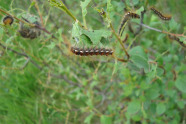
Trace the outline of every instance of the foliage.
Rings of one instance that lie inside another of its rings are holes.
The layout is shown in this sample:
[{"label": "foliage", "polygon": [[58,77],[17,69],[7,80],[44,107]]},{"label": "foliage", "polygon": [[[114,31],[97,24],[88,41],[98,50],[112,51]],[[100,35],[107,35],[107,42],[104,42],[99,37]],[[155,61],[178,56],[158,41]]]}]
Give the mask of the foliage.
[{"label": "foliage", "polygon": [[[19,20],[16,20],[12,26],[0,24],[0,119],[2,124],[17,123],[24,123],[28,124],[39,123],[43,124],[74,123],[83,123],[90,124],[94,123],[109,124],[121,124],[119,123],[134,124],[141,123],[145,124],[154,123],[159,124],[166,123],[173,124],[184,123],[186,120],[186,89],[186,64],[185,49],[177,42],[169,39],[166,33],[162,33],[143,27],[140,31],[140,20],[133,19],[126,25],[124,33],[122,37],[118,39],[117,31],[120,25],[122,18],[127,11],[132,11],[140,15],[145,8],[146,12],[144,15],[143,23],[151,27],[175,34],[182,34],[185,30],[185,5],[184,0],[177,1],[173,0],[156,1],[148,0],[83,0],[79,1],[73,0],[51,0],[47,1],[35,0],[0,0],[0,8],[13,15],[21,20],[24,15],[30,13],[40,18],[42,27],[42,35],[34,39],[23,38],[19,33]],[[114,50],[114,56],[103,56],[81,57],[73,55],[70,51],[70,46],[76,46],[82,48],[110,48]],[[162,21],[149,10],[150,6],[154,6],[164,13],[172,13],[172,21]],[[118,58],[125,59],[126,55],[121,43],[127,32],[130,38],[124,43],[126,49],[130,55],[130,59],[126,62],[118,61]],[[0,11],[0,20],[7,14]],[[186,36],[180,35],[180,40],[184,41]]]}]

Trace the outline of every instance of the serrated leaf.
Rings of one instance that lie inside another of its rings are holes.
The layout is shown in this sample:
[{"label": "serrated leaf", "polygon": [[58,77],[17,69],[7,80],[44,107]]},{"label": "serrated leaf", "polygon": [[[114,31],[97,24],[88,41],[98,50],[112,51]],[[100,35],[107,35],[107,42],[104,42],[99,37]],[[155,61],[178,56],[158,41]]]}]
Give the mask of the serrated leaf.
[{"label": "serrated leaf", "polygon": [[141,105],[140,101],[134,101],[130,102],[127,109],[127,113],[131,115],[136,113],[140,110],[141,106]]},{"label": "serrated leaf", "polygon": [[166,108],[165,104],[161,103],[159,103],[156,108],[156,113],[159,115],[163,114],[166,110]]},{"label": "serrated leaf", "polygon": [[186,76],[182,76],[178,77],[178,79],[176,81],[175,85],[181,92],[186,93]]}]

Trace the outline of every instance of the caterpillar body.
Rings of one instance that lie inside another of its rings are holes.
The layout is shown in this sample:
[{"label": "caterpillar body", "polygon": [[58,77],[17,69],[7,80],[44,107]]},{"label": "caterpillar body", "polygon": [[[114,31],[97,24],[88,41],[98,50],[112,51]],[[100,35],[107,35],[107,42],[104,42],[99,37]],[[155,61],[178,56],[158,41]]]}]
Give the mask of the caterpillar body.
[{"label": "caterpillar body", "polygon": [[128,12],[126,16],[133,18],[135,18],[139,19],[141,17],[137,14],[132,12]]},{"label": "caterpillar body", "polygon": [[140,19],[139,18],[141,17],[137,14],[132,12],[127,12],[129,13],[125,14],[121,23],[119,30],[119,35],[122,36],[124,29],[128,21],[132,18]]},{"label": "caterpillar body", "polygon": [[126,34],[124,41],[123,39],[123,43],[124,43],[128,40],[129,36],[130,35]]},{"label": "caterpillar body", "polygon": [[181,46],[186,47],[186,43],[185,45],[183,41],[182,41],[177,37],[172,35],[168,35],[168,37],[172,40],[174,40],[178,42]]},{"label": "caterpillar body", "polygon": [[159,11],[153,7],[150,8],[160,19],[165,20],[171,20],[172,17],[170,16],[166,16],[164,15]]},{"label": "caterpillar body", "polygon": [[4,17],[3,22],[5,25],[9,25],[13,24],[14,20],[12,16],[8,15],[9,16]]},{"label": "caterpillar body", "polygon": [[113,50],[112,49],[100,48],[88,48],[82,49],[84,48],[71,47],[71,52],[75,54],[75,55],[86,56],[101,55],[101,56],[105,55],[106,56],[113,55]]}]

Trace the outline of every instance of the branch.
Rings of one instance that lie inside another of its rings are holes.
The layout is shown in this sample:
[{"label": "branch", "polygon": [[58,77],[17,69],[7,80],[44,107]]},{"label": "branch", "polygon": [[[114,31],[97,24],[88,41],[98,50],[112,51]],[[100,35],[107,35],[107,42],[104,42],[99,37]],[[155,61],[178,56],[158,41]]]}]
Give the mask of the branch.
[{"label": "branch", "polygon": [[124,51],[127,56],[127,60],[124,61],[128,61],[130,57],[127,51],[124,46],[124,45],[121,40],[120,38],[116,33],[112,24],[110,24],[110,26],[112,30],[113,33],[121,45]]},{"label": "branch", "polygon": [[64,75],[59,75],[51,74],[52,77],[62,79],[68,83],[74,86],[82,87],[83,86],[70,80]]},{"label": "branch", "polygon": [[[42,70],[42,68],[25,53],[21,53],[16,51],[17,51],[5,46],[5,45],[2,44],[1,42],[0,45],[3,49],[6,49],[18,55],[17,55],[26,57],[27,59],[29,59],[27,60],[28,62],[25,63],[25,65],[23,66],[22,68],[24,68],[24,66],[26,66],[28,64],[29,61],[34,65],[40,70]],[[30,60],[28,61],[28,60]]]},{"label": "branch", "polygon": [[154,28],[144,24],[138,24],[137,22],[137,24],[142,26],[148,29],[158,32],[166,34],[169,34],[175,36],[182,37],[186,37],[184,34],[179,34],[171,33],[164,31],[163,31],[159,29]]}]

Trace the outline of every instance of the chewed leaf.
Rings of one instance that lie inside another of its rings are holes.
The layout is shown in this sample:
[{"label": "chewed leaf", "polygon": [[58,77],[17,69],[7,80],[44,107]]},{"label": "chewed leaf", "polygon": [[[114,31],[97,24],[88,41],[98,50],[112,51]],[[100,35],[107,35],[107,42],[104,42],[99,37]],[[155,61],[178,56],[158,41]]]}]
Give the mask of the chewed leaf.
[{"label": "chewed leaf", "polygon": [[98,44],[101,40],[102,37],[107,38],[111,35],[111,32],[106,30],[99,30],[89,31],[83,30],[82,33],[88,36],[91,40],[94,45]]},{"label": "chewed leaf", "polygon": [[83,33],[80,37],[80,41],[81,41],[85,44],[92,44],[92,42],[90,38],[86,35],[84,34]]}]

